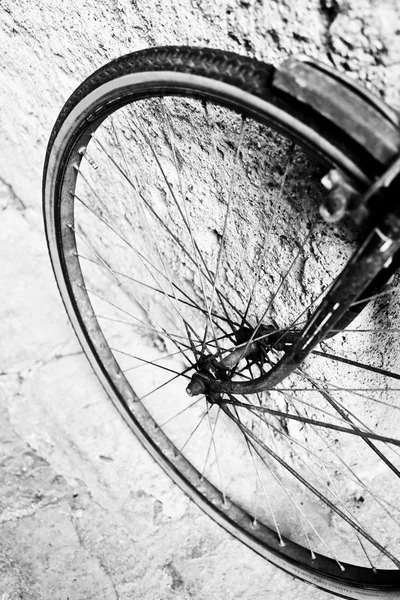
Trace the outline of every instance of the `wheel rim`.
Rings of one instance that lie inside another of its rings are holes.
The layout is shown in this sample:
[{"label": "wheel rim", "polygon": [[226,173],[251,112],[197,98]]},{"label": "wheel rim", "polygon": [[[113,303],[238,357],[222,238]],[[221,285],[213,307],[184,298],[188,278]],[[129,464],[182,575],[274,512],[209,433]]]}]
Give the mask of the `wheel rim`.
[{"label": "wheel rim", "polygon": [[[99,167],[96,153],[93,149],[93,144],[97,143],[102,153],[106,155],[106,159],[110,161],[109,151],[107,156],[106,148],[103,141],[103,146],[102,148],[100,136],[97,141],[93,140],[88,146],[82,162],[81,163],[82,152],[82,148],[87,146],[87,134],[84,134],[82,138],[78,140],[74,140],[75,146],[73,151],[66,166],[64,181],[63,186],[60,192],[63,200],[60,207],[60,212],[59,216],[60,222],[64,224],[61,237],[62,241],[61,253],[62,259],[65,263],[64,267],[67,272],[69,281],[68,285],[72,285],[72,295],[74,306],[74,313],[80,323],[77,327],[85,332],[84,336],[90,349],[89,351],[97,357],[96,361],[98,366],[107,374],[106,378],[110,381],[115,393],[117,393],[119,399],[127,412],[133,414],[133,418],[139,422],[141,428],[144,430],[143,435],[145,437],[151,436],[155,445],[159,447],[166,458],[171,471],[180,470],[187,482],[188,491],[193,495],[195,493],[193,488],[197,489],[197,493],[202,495],[204,504],[211,503],[215,508],[215,510],[220,512],[224,521],[224,526],[227,527],[227,521],[236,521],[236,526],[232,526],[235,530],[235,534],[238,535],[238,528],[242,537],[247,539],[243,540],[255,547],[258,551],[262,551],[262,547],[268,547],[270,551],[275,554],[275,562],[280,563],[282,558],[281,566],[287,561],[292,562],[292,571],[296,564],[300,570],[304,567],[316,572],[318,572],[326,577],[343,581],[355,586],[358,584],[367,583],[378,586],[382,584],[385,588],[386,584],[393,587],[393,583],[395,576],[395,571],[391,569],[389,573],[383,571],[378,575],[371,569],[366,567],[345,565],[345,560],[341,561],[340,558],[325,558],[319,555],[318,551],[313,549],[313,547],[306,549],[307,543],[303,542],[304,546],[296,543],[296,540],[290,539],[290,536],[278,533],[279,527],[275,525],[275,531],[271,531],[270,526],[270,521],[277,522],[277,518],[273,516],[274,510],[270,511],[270,518],[263,517],[267,525],[265,528],[262,524],[261,509],[258,505],[255,514],[243,500],[236,501],[236,506],[231,500],[227,500],[228,495],[224,489],[217,491],[217,488],[223,488],[220,482],[218,483],[219,474],[210,477],[212,483],[210,484],[203,478],[199,484],[199,473],[203,472],[200,467],[196,473],[186,461],[185,457],[176,455],[176,442],[175,447],[168,442],[160,428],[160,423],[164,422],[164,427],[167,426],[165,417],[160,417],[157,419],[159,427],[155,428],[154,422],[142,409],[143,407],[137,401],[137,397],[133,391],[126,376],[121,371],[121,364],[123,369],[130,369],[132,365],[128,366],[122,362],[127,358],[132,364],[132,356],[124,358],[120,348],[118,353],[111,351],[108,345],[109,334],[104,335],[105,325],[100,327],[92,312],[92,304],[97,303],[94,299],[96,294],[96,290],[88,291],[90,289],[85,282],[89,276],[87,273],[87,264],[83,267],[77,259],[76,254],[84,257],[83,248],[91,254],[91,260],[96,259],[99,264],[101,264],[101,269],[110,272],[107,268],[107,261],[101,256],[95,243],[91,240],[88,246],[87,239],[78,230],[76,223],[79,221],[74,214],[74,205],[70,194],[72,185],[75,192],[75,199],[78,198],[79,189],[75,185],[76,168],[74,166],[79,168],[78,185],[86,185],[89,190],[88,183],[79,183],[89,176],[85,174],[83,164],[90,171],[99,171],[94,167]],[[128,172],[128,157],[124,155],[120,148],[121,142],[118,138],[117,130],[119,129],[116,125],[121,116],[119,115],[108,122],[109,134],[105,135],[115,136],[114,147],[118,152],[120,162],[119,175],[126,183]],[[166,123],[170,120],[169,126],[167,123],[166,130],[170,138],[176,135],[174,120],[175,115],[168,104],[169,100],[160,102],[157,100],[160,104],[164,117]],[[112,267],[112,271],[111,276],[113,280],[118,282],[119,291],[124,290],[124,295],[137,302],[138,298],[126,290],[131,290],[126,283],[126,274],[121,276],[122,270]],[[180,177],[179,172],[179,161],[183,158],[177,156],[178,148],[176,144],[175,151],[171,150],[169,158],[170,165],[176,171],[175,176],[175,187],[178,193],[182,193],[182,182],[179,181]],[[232,155],[227,164],[232,164],[236,155],[240,155],[244,138],[243,127],[240,117],[237,119],[241,122],[237,126],[236,144],[233,144]],[[156,156],[151,148],[152,144],[146,141],[146,136],[148,137],[142,125],[139,123],[137,130],[142,130],[144,143],[148,145],[149,155],[152,155],[158,170],[167,188],[167,193],[174,195],[167,183],[168,179],[159,167]],[[253,480],[259,481],[258,486],[264,487],[254,465],[254,461],[262,463],[263,459],[258,453],[253,451],[253,455],[249,462],[253,465]],[[200,417],[202,424],[206,423],[211,432],[215,422],[219,422],[221,411],[214,418],[209,424],[207,422],[213,408],[206,413],[207,417]],[[179,304],[183,304],[181,291],[178,293],[176,289],[171,288],[168,295],[167,303],[170,305],[177,301],[173,294],[179,295]],[[206,454],[209,455],[217,444],[216,440],[211,438],[211,442],[206,442]],[[219,312],[220,319],[215,319],[214,328],[219,328],[226,318],[226,314]],[[307,381],[309,386],[315,388],[315,381],[311,375],[307,373],[303,378],[303,382]],[[102,211],[103,215],[107,215],[107,206],[98,201],[97,209]],[[206,118],[207,109],[204,109],[200,101],[198,104],[203,112],[204,128],[206,128],[207,116]],[[83,204],[84,198],[80,198],[79,202],[80,210],[86,211],[89,214],[93,214]],[[166,342],[174,344],[176,341],[165,335],[163,342],[167,347]],[[194,339],[190,339],[186,352],[187,356],[192,351],[190,347]],[[296,320],[292,316],[286,324],[281,324],[283,327],[289,324],[293,324]],[[184,441],[180,448],[181,453],[189,447]],[[289,172],[285,166],[281,178],[285,179]],[[284,396],[286,402],[290,403],[290,392],[286,392]],[[87,255],[79,261],[92,264]],[[308,231],[303,235],[303,239],[312,240]],[[276,427],[272,422],[268,427],[271,431],[275,431]],[[141,367],[137,370],[143,370],[143,367],[147,368],[147,363],[144,363],[142,358]],[[131,246],[130,249],[135,255],[138,260],[138,248],[134,251]],[[162,267],[162,259],[156,270],[152,264],[153,272]],[[208,118],[213,119],[216,123],[216,115],[209,114]],[[241,307],[242,315],[246,309],[246,303]],[[199,335],[198,344],[202,345],[202,335]],[[183,211],[180,216],[183,222],[185,219],[185,214]],[[269,503],[271,502],[264,494],[264,502]],[[160,327],[159,320],[156,327],[152,324],[153,330]],[[308,539],[302,526],[304,540]],[[156,216],[150,210],[149,214],[153,219]],[[251,442],[251,438],[247,435],[247,445]],[[140,103],[144,104],[145,101],[139,101],[136,105],[136,110]],[[217,463],[216,468],[218,472],[222,469]],[[148,108],[150,102],[155,102],[150,100],[145,102]],[[303,384],[303,394],[308,389]],[[206,282],[204,281],[198,285],[199,289]],[[332,553],[335,557],[335,552],[331,549],[327,554]],[[297,443],[297,450],[301,449],[301,444]],[[118,261],[118,265],[121,266],[121,260],[119,255]],[[190,456],[190,461],[196,463],[195,459]],[[374,494],[376,499],[378,495],[381,502],[381,499],[375,490]],[[142,223],[143,227],[147,224],[142,218]],[[225,151],[229,151],[229,145],[226,145]],[[190,262],[189,257],[187,252],[186,261]],[[224,222],[225,218],[221,218],[219,223]],[[225,306],[225,310],[229,313],[230,309]],[[190,400],[188,397],[184,396],[186,402]],[[164,253],[160,248],[159,256]],[[210,310],[205,305],[203,310]],[[243,511],[240,507],[239,504],[245,507]],[[229,198],[226,203],[227,208],[229,205]],[[242,472],[246,471],[245,467],[242,467]],[[298,516],[298,507],[297,507],[295,511]],[[105,226],[103,222],[104,227],[110,230],[110,227]],[[341,565],[345,567],[345,571],[342,570]],[[211,313],[215,306],[211,306]],[[149,392],[142,392],[142,396]],[[194,435],[190,439],[192,444]],[[240,497],[240,490],[236,492]],[[184,100],[185,104],[191,101]],[[179,118],[182,122],[182,113]],[[225,213],[231,211],[230,207]],[[157,234],[152,237],[157,239]],[[233,320],[232,313],[229,317]],[[270,355],[269,360],[274,360]],[[214,412],[218,411],[217,405]],[[236,409],[231,409],[241,411],[241,408]],[[111,162],[115,168],[115,162]],[[164,280],[162,287],[166,285]],[[157,355],[157,361],[161,357]],[[208,111],[212,112],[211,106]],[[210,137],[209,142],[213,145]],[[192,240],[188,239],[189,245]],[[94,196],[92,190],[90,195]],[[102,238],[99,234],[98,240]],[[76,238],[78,238],[78,242],[76,245]],[[173,149],[173,144],[169,144]],[[195,203],[194,198],[191,203]],[[111,232],[111,236],[116,234]],[[218,253],[216,262],[218,263]],[[211,329],[213,325],[208,325]],[[320,450],[317,445],[316,450]],[[367,489],[366,493],[371,493]],[[296,527],[301,527],[299,523]],[[193,259],[190,263],[194,264]],[[193,359],[194,354],[192,354],[192,363]],[[326,465],[322,466],[325,470]],[[226,244],[226,238],[223,238]],[[214,292],[211,291],[211,297]],[[293,504],[293,498],[290,502]],[[109,137],[108,142],[112,139]],[[300,167],[303,165],[299,162]],[[230,180],[234,181],[235,177]],[[234,187],[235,183],[233,183],[232,188]],[[153,347],[155,342],[152,341]],[[168,353],[171,354],[170,348]],[[240,142],[241,136],[243,140]],[[244,214],[240,216],[244,218]],[[123,240],[125,244],[127,240]],[[151,284],[147,281],[147,285]],[[103,286],[107,289],[107,285]],[[219,323],[218,327],[215,323]],[[244,430],[242,427],[242,435]],[[387,563],[383,566],[387,567]],[[255,132],[252,132],[253,137]],[[201,201],[198,201],[199,206]],[[118,359],[115,358],[118,354]],[[218,141],[216,144],[218,148]],[[125,277],[124,281],[121,280]],[[341,502],[340,506],[344,503]],[[189,232],[189,238],[191,237]],[[204,461],[204,455],[202,460]],[[128,183],[131,188],[132,186]]]}]

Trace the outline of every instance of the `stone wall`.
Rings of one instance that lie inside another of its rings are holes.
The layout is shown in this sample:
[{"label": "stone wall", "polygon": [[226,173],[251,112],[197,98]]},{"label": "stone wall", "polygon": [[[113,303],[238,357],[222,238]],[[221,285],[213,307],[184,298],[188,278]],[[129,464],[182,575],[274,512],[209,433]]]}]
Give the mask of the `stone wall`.
[{"label": "stone wall", "polygon": [[63,104],[75,87],[95,69],[119,55],[154,45],[185,44],[216,47],[235,51],[271,62],[277,63],[292,53],[302,52],[335,64],[340,69],[359,79],[394,106],[400,107],[400,6],[396,0],[261,0],[104,0],[100,2],[69,0],[2,0],[0,7],[0,50],[1,54],[0,99],[0,128],[2,143],[0,151],[0,177],[19,203],[38,208],[40,203],[41,174],[46,144],[54,121]]}]

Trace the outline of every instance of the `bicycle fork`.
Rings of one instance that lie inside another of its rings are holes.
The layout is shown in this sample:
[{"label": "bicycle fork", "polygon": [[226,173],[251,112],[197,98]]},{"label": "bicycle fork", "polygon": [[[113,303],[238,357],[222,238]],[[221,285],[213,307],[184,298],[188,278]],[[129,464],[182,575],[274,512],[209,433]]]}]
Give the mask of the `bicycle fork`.
[{"label": "bicycle fork", "polygon": [[[319,342],[332,336],[332,329],[342,330],[356,317],[367,302],[372,290],[380,288],[400,265],[400,156],[383,176],[373,184],[361,200],[366,204],[378,193],[384,193],[384,202],[387,208],[378,222],[372,229],[362,245],[353,255],[334,283],[331,289],[301,331],[295,331],[285,334],[279,333],[279,349],[285,351],[284,357],[267,372],[254,380],[240,381],[233,381],[228,378],[218,378],[218,369],[200,371],[194,374],[187,388],[187,393],[192,396],[204,393],[220,394],[224,393],[239,394],[256,393],[272,389],[297,369]],[[236,348],[232,354],[232,358],[240,359],[254,349],[254,341],[251,337],[246,348],[240,353]],[[356,309],[350,310],[354,303],[359,304]],[[221,363],[222,371],[227,365]],[[214,359],[214,367],[218,363]]]}]

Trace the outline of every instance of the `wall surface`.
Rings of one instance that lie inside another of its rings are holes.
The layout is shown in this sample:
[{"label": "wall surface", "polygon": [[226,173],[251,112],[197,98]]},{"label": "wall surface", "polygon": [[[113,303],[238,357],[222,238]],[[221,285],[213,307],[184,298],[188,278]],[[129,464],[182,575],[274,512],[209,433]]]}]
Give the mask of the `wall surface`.
[{"label": "wall surface", "polygon": [[224,0],[216,2],[209,0],[158,0],[152,1],[104,0],[100,3],[71,0],[60,2],[51,1],[3,0],[0,10],[1,87],[0,91],[2,151],[0,157],[0,174],[25,204],[38,206],[41,171],[46,143],[53,123],[62,105],[74,88],[97,67],[122,54],[154,45],[188,44],[228,49],[276,63],[293,53],[304,52],[333,64],[363,82],[394,106],[400,106],[399,86],[400,64],[399,3],[395,0],[302,0],[297,2],[264,0]]},{"label": "wall surface", "polygon": [[0,310],[0,599],[126,599],[167,600],[175,598],[215,599],[306,598],[327,599],[326,593],[310,589],[266,564],[204,517],[160,471],[116,415],[87,364],[68,325],[49,266],[41,219],[41,174],[47,141],[58,112],[75,87],[95,69],[121,54],[155,45],[178,44],[217,47],[276,63],[295,53],[306,53],[330,63],[366,85],[393,106],[400,109],[400,6],[397,0],[260,0],[101,0],[2,0],[0,4],[0,257],[0,288],[4,296]]}]

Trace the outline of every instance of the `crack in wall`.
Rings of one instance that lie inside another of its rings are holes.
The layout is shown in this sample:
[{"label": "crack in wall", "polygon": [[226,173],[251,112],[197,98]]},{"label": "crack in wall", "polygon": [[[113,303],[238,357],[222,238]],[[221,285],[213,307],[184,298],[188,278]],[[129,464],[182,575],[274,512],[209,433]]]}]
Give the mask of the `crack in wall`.
[{"label": "crack in wall", "polygon": [[329,59],[334,66],[337,67],[337,62],[335,59],[335,50],[332,37],[332,27],[338,16],[340,12],[340,8],[339,4],[337,0],[320,0],[320,5],[322,12],[325,17],[326,21],[326,39],[325,43],[326,49],[326,54]]},{"label": "crack in wall", "polygon": [[110,583],[115,595],[115,599],[119,600],[120,597],[115,583],[111,574],[108,568],[92,549],[85,544],[83,535],[80,530],[79,525],[78,519],[74,515],[74,509],[70,504],[70,521],[73,527],[77,537],[80,547],[89,555],[91,559],[96,561],[100,568],[107,578]]},{"label": "crack in wall", "polygon": [[[0,370],[0,377],[6,377],[11,375],[18,376],[19,383],[22,383],[33,376],[41,368],[59,360],[75,356],[83,355],[83,350],[79,350],[74,352],[69,352],[63,353],[54,349],[46,358],[36,360],[22,369],[14,368],[16,369],[9,369],[5,371]],[[69,340],[63,344],[66,346],[71,342]]]},{"label": "crack in wall", "polygon": [[0,515],[0,525],[11,522],[15,522],[26,519],[26,518],[33,517],[40,512],[45,510],[47,508],[56,506],[60,504],[65,498],[64,496],[59,498],[55,498],[45,503],[40,503],[34,504],[29,508],[24,508],[12,510],[7,507]]},{"label": "crack in wall", "polygon": [[0,177],[0,209],[4,210],[8,207],[7,198],[9,198],[11,202],[11,205],[21,211],[25,211],[27,208],[26,204],[23,201],[16,193],[12,185],[5,180],[4,178]]}]

